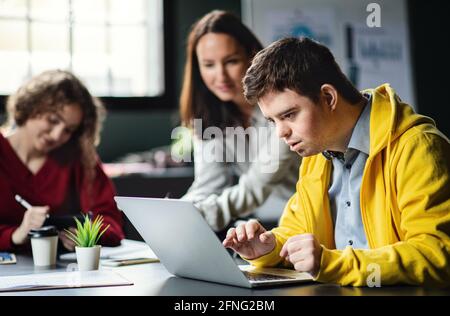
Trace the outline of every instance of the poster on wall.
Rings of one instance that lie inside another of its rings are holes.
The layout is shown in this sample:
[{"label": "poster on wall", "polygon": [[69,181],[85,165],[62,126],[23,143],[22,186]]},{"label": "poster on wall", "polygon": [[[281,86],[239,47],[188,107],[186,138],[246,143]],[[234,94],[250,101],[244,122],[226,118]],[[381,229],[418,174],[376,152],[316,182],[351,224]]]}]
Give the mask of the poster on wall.
[{"label": "poster on wall", "polygon": [[404,42],[398,40],[399,36],[396,32],[388,32],[386,28],[367,28],[367,26],[362,24],[351,24],[353,31],[354,54],[353,65],[357,69],[356,83],[358,87],[364,87],[381,84],[385,82],[387,78],[397,78],[395,85],[395,89],[404,91],[408,90],[407,84],[409,80],[403,75],[406,61],[406,56],[407,48]]},{"label": "poster on wall", "polygon": [[275,41],[283,37],[290,36],[300,37],[304,36],[312,38],[328,46],[332,51],[336,49],[335,44],[336,35],[335,31],[336,29],[334,13],[331,9],[316,10],[305,8],[307,9],[283,10],[276,10],[267,13],[267,21],[271,21],[266,30],[266,34],[263,38],[267,38],[271,42]]},{"label": "poster on wall", "polygon": [[394,88],[404,101],[415,107],[415,97],[413,87],[413,74],[410,57],[408,19],[405,0],[392,1],[380,0],[376,1],[376,6],[380,11],[380,25],[373,26],[368,23],[368,17],[371,13],[368,2],[353,0],[242,0],[242,10],[244,22],[252,29],[265,45],[287,36],[306,36],[314,39],[329,47],[343,71],[355,85],[359,89],[374,88],[387,82]]}]

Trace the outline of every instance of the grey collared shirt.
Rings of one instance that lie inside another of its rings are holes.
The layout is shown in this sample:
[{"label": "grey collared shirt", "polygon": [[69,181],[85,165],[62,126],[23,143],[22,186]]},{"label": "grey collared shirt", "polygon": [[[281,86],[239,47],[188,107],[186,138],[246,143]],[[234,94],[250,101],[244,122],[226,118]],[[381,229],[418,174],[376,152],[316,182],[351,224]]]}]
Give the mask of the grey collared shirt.
[{"label": "grey collared shirt", "polygon": [[332,158],[333,169],[330,187],[328,192],[329,194],[331,213],[333,218],[336,249],[343,249],[347,246],[351,246],[355,248],[364,249],[368,249],[368,244],[362,221],[360,205],[360,187],[365,165],[370,151],[370,137],[369,139],[370,130],[371,96],[366,95],[368,101],[361,114],[353,130],[349,144],[343,160]]}]

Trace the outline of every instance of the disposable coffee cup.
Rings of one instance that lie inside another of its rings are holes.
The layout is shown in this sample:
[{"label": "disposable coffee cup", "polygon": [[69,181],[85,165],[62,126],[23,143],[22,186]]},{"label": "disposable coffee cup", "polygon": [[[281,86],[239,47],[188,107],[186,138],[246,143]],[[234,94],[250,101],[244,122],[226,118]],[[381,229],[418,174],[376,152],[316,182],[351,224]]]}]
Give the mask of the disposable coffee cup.
[{"label": "disposable coffee cup", "polygon": [[34,229],[29,232],[28,236],[30,237],[32,249],[34,265],[37,266],[51,266],[56,264],[57,249],[58,241],[58,232],[55,226],[45,226],[38,229]]}]

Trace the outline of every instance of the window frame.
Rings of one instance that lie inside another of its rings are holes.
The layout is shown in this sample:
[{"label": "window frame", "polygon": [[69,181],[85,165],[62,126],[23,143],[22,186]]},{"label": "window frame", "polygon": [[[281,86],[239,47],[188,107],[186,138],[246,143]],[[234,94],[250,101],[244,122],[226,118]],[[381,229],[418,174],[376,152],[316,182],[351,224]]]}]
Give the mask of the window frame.
[{"label": "window frame", "polygon": [[[175,75],[175,62],[174,45],[173,40],[171,41],[174,37],[173,11],[172,6],[167,3],[167,1],[162,1],[163,11],[163,49],[164,63],[163,67],[164,77],[164,93],[159,96],[127,97],[101,96],[100,98],[108,111],[118,112],[139,111],[168,110],[173,110],[177,108],[177,103],[175,89],[176,84]],[[0,114],[5,114],[8,95],[0,95]]]}]

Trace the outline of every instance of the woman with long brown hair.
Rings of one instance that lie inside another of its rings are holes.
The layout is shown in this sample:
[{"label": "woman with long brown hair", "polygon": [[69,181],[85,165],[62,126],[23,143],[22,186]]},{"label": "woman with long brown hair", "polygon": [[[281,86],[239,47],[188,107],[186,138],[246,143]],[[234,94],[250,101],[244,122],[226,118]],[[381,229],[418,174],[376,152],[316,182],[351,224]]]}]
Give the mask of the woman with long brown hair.
[{"label": "woman with long brown hair", "polygon": [[[99,140],[99,133],[104,110],[100,100],[92,96],[84,85],[70,72],[58,70],[50,70],[34,77],[18,89],[16,93],[9,97],[7,103],[7,121],[0,134],[0,250],[12,250],[27,244],[29,230],[40,228],[44,223],[47,215],[56,216],[91,212],[93,216],[103,215],[105,225],[111,225],[102,237],[100,242],[105,245],[118,245],[124,236],[122,228],[122,218],[113,199],[115,193],[112,183],[102,170],[95,148]],[[61,231],[60,239],[67,250],[74,250],[74,244]],[[15,201],[15,195],[19,195],[33,206],[26,210]]]},{"label": "woman with long brown hair", "polygon": [[[296,155],[290,152],[287,145],[279,141],[274,130],[270,127],[258,108],[248,103],[243,94],[242,80],[254,55],[263,47],[255,36],[234,14],[223,11],[212,11],[194,24],[188,38],[184,78],[180,104],[180,114],[183,125],[194,130],[193,141],[194,149],[195,179],[187,194],[183,198],[193,202],[214,230],[220,231],[236,219],[250,214],[271,199],[271,203],[264,205],[270,208],[274,219],[280,215],[284,205],[295,190],[296,178],[300,161]],[[237,183],[233,183],[234,178],[238,179]]]}]

